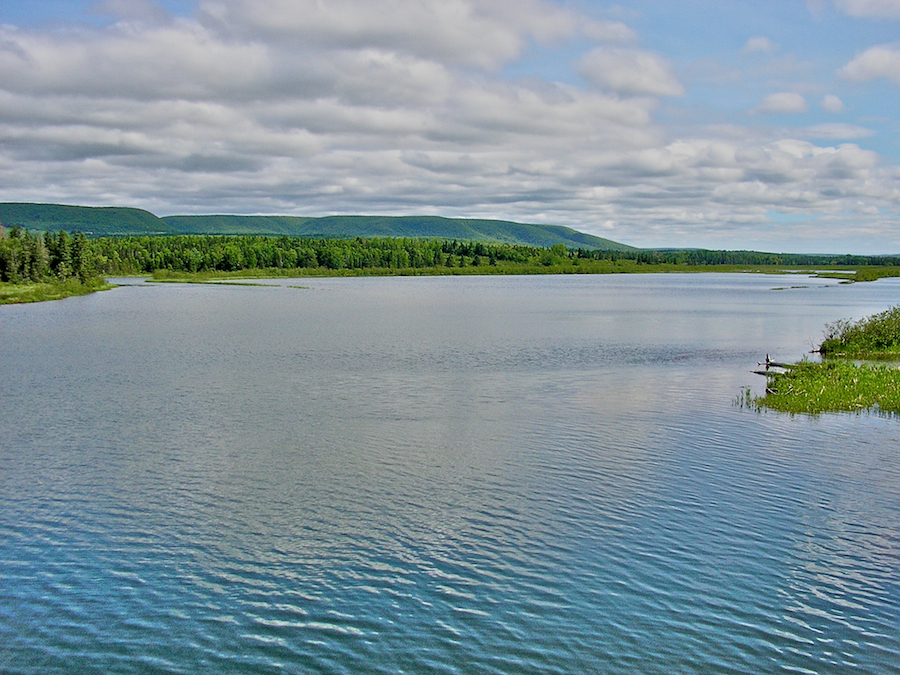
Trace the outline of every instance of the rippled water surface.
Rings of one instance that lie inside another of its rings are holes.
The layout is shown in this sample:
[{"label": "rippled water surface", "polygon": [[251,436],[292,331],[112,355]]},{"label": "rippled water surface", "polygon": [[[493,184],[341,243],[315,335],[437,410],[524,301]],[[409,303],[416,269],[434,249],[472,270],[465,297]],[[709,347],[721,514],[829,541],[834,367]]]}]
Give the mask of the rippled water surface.
[{"label": "rippled water surface", "polygon": [[764,356],[796,361],[820,338],[825,322],[871,314],[900,302],[897,280],[849,285],[800,277],[713,274],[562,277],[331,279],[273,282],[265,287],[134,283],[105,293],[37,305],[0,307],[0,673],[900,673],[900,421],[866,415],[789,416],[752,412],[732,404],[743,386],[764,384],[750,372]]}]

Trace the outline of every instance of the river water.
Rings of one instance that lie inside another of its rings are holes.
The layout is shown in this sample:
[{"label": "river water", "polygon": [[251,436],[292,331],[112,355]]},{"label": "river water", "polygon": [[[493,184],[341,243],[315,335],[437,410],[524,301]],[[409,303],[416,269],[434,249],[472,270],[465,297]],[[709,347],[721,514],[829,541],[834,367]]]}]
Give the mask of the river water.
[{"label": "river water", "polygon": [[324,279],[263,282],[262,287],[140,283],[81,298],[0,309],[0,669],[5,674],[104,673],[900,673],[900,420],[869,415],[792,416],[748,410],[733,403],[746,385],[758,392],[764,379],[750,372],[763,357],[797,361],[821,338],[825,323],[879,312],[900,302],[900,279],[849,285],[802,276],[678,275]]}]

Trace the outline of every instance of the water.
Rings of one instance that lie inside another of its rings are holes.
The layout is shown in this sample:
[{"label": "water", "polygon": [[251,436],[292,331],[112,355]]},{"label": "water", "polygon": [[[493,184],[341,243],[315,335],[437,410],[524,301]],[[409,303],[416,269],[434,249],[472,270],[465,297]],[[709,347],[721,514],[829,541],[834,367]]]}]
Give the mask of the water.
[{"label": "water", "polygon": [[748,411],[732,404],[744,386],[765,384],[750,372],[764,356],[796,361],[821,337],[825,322],[878,312],[900,302],[898,280],[850,285],[801,277],[714,274],[561,277],[332,279],[267,282],[267,287],[134,284],[89,297],[0,309],[0,673],[899,673],[900,656],[900,421],[868,415],[789,416]]}]

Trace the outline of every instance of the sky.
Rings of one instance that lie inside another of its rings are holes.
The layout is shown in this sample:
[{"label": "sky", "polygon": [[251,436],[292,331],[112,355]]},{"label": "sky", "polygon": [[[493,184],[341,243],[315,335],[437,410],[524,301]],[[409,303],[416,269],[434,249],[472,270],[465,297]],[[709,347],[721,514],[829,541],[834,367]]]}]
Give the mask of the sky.
[{"label": "sky", "polygon": [[819,253],[900,254],[900,0],[566,0],[0,0],[0,201],[143,207],[158,215],[229,213],[321,216],[330,214],[435,215],[557,224],[640,247],[695,247]]}]

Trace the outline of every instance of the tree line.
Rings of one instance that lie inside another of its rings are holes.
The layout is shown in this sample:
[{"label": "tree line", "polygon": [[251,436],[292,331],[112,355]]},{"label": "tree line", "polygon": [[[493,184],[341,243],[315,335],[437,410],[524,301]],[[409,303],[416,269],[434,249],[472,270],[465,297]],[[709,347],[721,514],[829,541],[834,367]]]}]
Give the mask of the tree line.
[{"label": "tree line", "polygon": [[193,235],[105,238],[91,240],[97,267],[106,274],[151,273],[160,269],[183,272],[234,271],[245,269],[274,269],[320,268],[328,270],[403,269],[445,266],[452,267],[495,265],[501,261],[526,263],[542,250],[527,246],[481,242],[394,238],[315,239],[292,237]]},{"label": "tree line", "polygon": [[32,233],[16,227],[7,232],[0,226],[0,280],[15,282],[78,279],[83,282],[99,275],[149,274],[161,270],[177,272],[228,272],[249,269],[395,270],[456,267],[503,266],[508,268],[549,267],[558,268],[593,261],[641,266],[665,264],[683,266],[728,265],[900,265],[899,257],[801,255],[764,253],[748,251],[674,250],[640,250],[610,251],[567,248],[559,243],[549,248],[506,243],[403,238],[367,238],[329,239],[321,238],[207,235],[143,236],[112,237],[89,239],[82,233]]},{"label": "tree line", "polygon": [[78,280],[84,283],[96,278],[100,272],[96,265],[95,244],[82,233],[69,234],[64,231],[57,232],[33,233],[16,226],[8,230],[0,225],[0,281],[16,283]]},{"label": "tree line", "polygon": [[853,266],[900,266],[900,256],[823,255],[815,254],[765,253],[767,252],[689,249],[687,250],[647,250],[623,252],[609,251],[577,251],[575,255],[596,259],[619,260],[631,260],[641,264],[669,264],[699,266],[712,265],[753,265],[792,266],[836,265]]},{"label": "tree line", "polygon": [[841,265],[900,266],[900,257],[868,256],[836,256],[768,253],[749,251],[682,250],[633,250],[617,251],[567,248],[559,243],[549,248],[495,242],[397,238],[353,238],[345,239],[251,236],[177,235],[170,236],[107,238],[90,240],[97,268],[105,274],[128,273],[150,273],[162,269],[184,272],[220,271],[273,268],[322,268],[330,270],[401,269],[439,267],[467,267],[508,263],[527,265],[549,266],[582,261],[623,261],[641,265],[667,264],[689,266],[724,265]]}]

